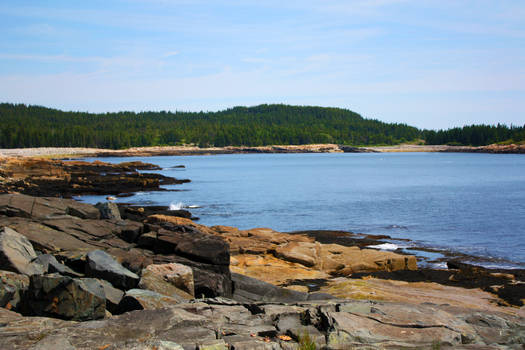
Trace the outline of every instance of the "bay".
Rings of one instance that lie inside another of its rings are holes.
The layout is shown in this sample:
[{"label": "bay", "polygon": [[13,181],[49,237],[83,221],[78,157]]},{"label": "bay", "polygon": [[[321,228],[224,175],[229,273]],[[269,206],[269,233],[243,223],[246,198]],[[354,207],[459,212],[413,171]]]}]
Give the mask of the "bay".
[{"label": "bay", "polygon": [[[256,227],[269,227],[278,231],[330,229],[370,234],[384,234],[396,238],[408,238],[420,245],[502,260],[498,266],[525,267],[525,156],[509,154],[440,153],[369,153],[363,154],[341,153],[319,154],[237,154],[233,155],[99,158],[103,161],[116,162],[137,160],[157,164],[163,168],[159,173],[179,178],[190,178],[190,183],[166,187],[182,191],[141,193],[116,201],[144,205],[200,206],[189,210],[205,225],[227,225],[246,229]],[[85,196],[80,199],[92,203],[104,200],[99,196]],[[184,164],[184,169],[171,167]]]}]

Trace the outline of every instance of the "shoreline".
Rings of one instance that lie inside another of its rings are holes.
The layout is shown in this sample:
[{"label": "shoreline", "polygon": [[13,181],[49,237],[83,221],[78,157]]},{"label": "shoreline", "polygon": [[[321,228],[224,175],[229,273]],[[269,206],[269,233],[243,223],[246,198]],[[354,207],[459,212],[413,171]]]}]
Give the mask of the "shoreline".
[{"label": "shoreline", "polygon": [[406,145],[384,146],[357,147],[332,144],[311,144],[309,145],[278,145],[254,147],[236,146],[201,148],[193,146],[169,146],[135,147],[119,150],[92,148],[70,147],[50,147],[28,148],[0,149],[0,157],[42,157],[57,158],[80,157],[131,157],[204,155],[229,154],[289,153],[389,153],[412,152],[438,152],[473,153],[514,154],[525,154],[525,145],[492,145],[475,147],[471,146],[425,145]]},{"label": "shoreline", "polygon": [[351,348],[385,349],[445,347],[465,350],[495,344],[512,348],[525,342],[525,270],[486,269],[448,259],[446,271],[419,267],[415,255],[369,249],[367,245],[388,242],[387,236],[365,236],[337,231],[278,232],[268,228],[240,229],[227,226],[207,226],[196,223],[189,211],[157,206],[134,206],[106,201],[93,205],[62,197],[83,193],[132,193],[145,184],[152,191],[164,183],[188,181],[140,171],[159,169],[157,165],[139,162],[111,163],[12,157],[0,160],[0,213],[0,254],[8,258],[1,261],[0,286],[0,347],[16,349],[54,349],[58,345],[71,349],[249,349],[300,350],[301,338],[305,333],[320,350]]}]

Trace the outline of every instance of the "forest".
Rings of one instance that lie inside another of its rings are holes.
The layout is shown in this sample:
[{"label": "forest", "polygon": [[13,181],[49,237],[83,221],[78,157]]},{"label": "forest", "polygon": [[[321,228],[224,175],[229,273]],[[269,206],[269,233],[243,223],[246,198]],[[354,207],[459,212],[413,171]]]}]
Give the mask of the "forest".
[{"label": "forest", "polygon": [[525,127],[476,125],[439,131],[423,130],[401,123],[387,123],[374,119],[367,119],[352,111],[338,108],[280,105],[261,105],[253,107],[236,107],[217,112],[123,112],[98,114],[83,112],[69,112],[33,105],[2,103],[0,107],[0,148],[39,147],[90,147],[118,149],[131,147],[173,145],[196,145],[200,147],[288,145],[323,143],[332,143],[358,146],[391,145],[408,142],[419,142],[423,140],[428,144],[446,144],[483,145],[493,143],[525,140]]}]

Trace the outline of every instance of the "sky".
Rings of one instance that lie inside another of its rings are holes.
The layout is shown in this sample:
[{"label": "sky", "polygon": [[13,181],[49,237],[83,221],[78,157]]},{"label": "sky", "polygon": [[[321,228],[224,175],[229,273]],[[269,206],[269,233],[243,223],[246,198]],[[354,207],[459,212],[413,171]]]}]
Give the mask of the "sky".
[{"label": "sky", "polygon": [[0,102],[35,104],[66,110],[98,112],[129,110],[214,111],[240,105],[251,106],[266,103],[325,106],[347,108],[367,117],[389,122],[407,123],[421,128],[439,129],[478,123],[525,125],[525,1],[485,0],[235,0],[50,0],[46,1],[0,0]]}]

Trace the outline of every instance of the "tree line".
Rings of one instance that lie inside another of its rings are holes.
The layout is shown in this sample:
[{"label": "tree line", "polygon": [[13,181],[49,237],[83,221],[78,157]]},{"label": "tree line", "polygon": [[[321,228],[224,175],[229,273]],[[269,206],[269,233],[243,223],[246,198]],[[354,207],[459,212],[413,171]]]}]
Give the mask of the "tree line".
[{"label": "tree line", "polygon": [[517,143],[525,141],[525,125],[520,127],[511,125],[510,127],[500,124],[495,125],[473,125],[436,131],[432,130],[425,130],[423,133],[426,144],[437,145],[445,144],[452,145],[463,145],[480,146],[498,143]]},{"label": "tree line", "polygon": [[488,126],[476,126],[436,131],[420,130],[414,127],[398,123],[385,123],[375,119],[367,119],[352,111],[338,108],[279,105],[261,105],[253,107],[236,107],[217,112],[129,112],[107,113],[67,112],[39,106],[19,104],[1,103],[0,108],[0,148],[35,147],[89,147],[118,149],[131,147],[193,144],[201,147],[285,145],[328,143],[352,145],[391,145],[424,139],[429,144],[445,143],[478,144],[498,142],[513,139],[517,141],[525,139],[524,127]]}]

